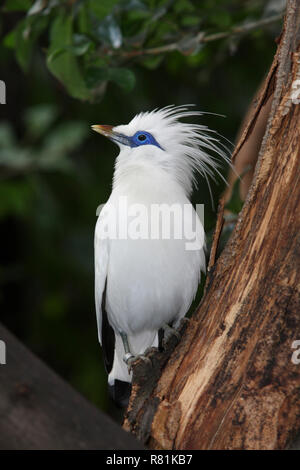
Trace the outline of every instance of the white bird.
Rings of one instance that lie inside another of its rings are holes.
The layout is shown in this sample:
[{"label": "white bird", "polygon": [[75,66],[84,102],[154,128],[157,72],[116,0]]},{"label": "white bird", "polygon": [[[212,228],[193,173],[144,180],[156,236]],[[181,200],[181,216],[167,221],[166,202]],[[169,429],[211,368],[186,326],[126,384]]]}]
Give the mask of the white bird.
[{"label": "white bird", "polygon": [[[204,229],[190,201],[192,190],[196,183],[196,174],[200,172],[206,179],[219,167],[218,156],[229,160],[216,135],[204,125],[184,123],[179,119],[204,114],[182,106],[177,107],[169,106],[162,109],[138,114],[126,125],[113,126],[93,125],[93,129],[118,144],[120,151],[115,164],[112,192],[97,221],[95,232],[95,298],[99,340],[102,345],[110,392],[117,403],[124,406],[129,397],[132,374],[129,365],[150,347],[161,346],[162,332],[175,328],[187,312],[196,294],[200,279],[201,271],[205,272],[205,252]],[[190,233],[193,223],[195,228],[192,249],[186,232]],[[170,227],[169,236],[164,237],[158,224]],[[161,219],[157,218],[154,208],[159,208]],[[141,235],[142,227],[145,233]]]}]

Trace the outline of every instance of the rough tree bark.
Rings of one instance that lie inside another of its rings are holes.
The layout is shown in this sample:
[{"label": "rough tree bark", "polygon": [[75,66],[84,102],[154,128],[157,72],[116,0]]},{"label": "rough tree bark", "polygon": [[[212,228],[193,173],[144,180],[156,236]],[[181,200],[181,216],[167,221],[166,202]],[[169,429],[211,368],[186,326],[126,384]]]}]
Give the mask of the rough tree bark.
[{"label": "rough tree bark", "polygon": [[[139,361],[134,370],[133,390],[123,426],[148,444],[149,448],[172,449],[283,449],[289,445],[300,430],[300,365],[292,362],[292,343],[300,338],[300,295],[299,291],[300,257],[300,167],[300,107],[294,99],[300,77],[300,1],[289,0],[283,28],[274,60],[254,109],[234,152],[235,157],[246,143],[268,100],[273,99],[267,127],[260,151],[251,187],[231,238],[216,263],[212,254],[204,297],[198,310],[184,329],[183,337],[168,359],[166,354],[151,353],[155,366],[150,374]],[[222,207],[218,219],[218,228],[222,228]],[[215,233],[215,244],[220,234]]]}]

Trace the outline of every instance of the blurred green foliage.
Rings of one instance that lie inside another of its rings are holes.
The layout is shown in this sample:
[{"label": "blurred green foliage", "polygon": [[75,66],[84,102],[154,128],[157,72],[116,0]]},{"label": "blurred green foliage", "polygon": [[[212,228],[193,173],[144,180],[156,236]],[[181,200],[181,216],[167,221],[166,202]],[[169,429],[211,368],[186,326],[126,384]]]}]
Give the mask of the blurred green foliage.
[{"label": "blurred green foliage", "polygon": [[[233,28],[278,13],[280,1],[194,0],[36,0],[7,0],[1,8],[0,28],[1,36],[0,50],[1,78],[7,86],[7,104],[1,106],[0,141],[0,215],[1,237],[0,297],[2,321],[40,356],[89,398],[106,410],[109,406],[106,389],[106,379],[97,338],[93,286],[93,236],[97,206],[108,199],[117,149],[103,138],[90,132],[90,124],[119,124],[128,122],[135,113],[171,104],[195,103],[199,110],[227,115],[226,119],[213,115],[204,115],[200,120],[233,141],[247,107],[271,63],[275,49],[274,39],[280,31],[280,21],[238,36],[230,33],[227,38],[202,44],[194,40],[200,31],[205,35],[229,31]],[[193,202],[206,203],[205,221],[206,231],[211,238],[216,215],[212,209],[206,182],[200,180]],[[241,207],[236,186],[229,206],[235,218]],[[176,44],[175,50],[150,54],[141,53],[150,48],[160,48],[170,44]],[[215,204],[224,186],[218,177],[212,188]]]},{"label": "blurred green foliage", "polygon": [[[35,49],[39,44],[44,50],[44,55],[49,71],[63,83],[68,93],[75,98],[93,101],[102,97],[105,89],[103,85],[112,80],[127,91],[131,91],[135,84],[135,75],[132,69],[125,66],[125,62],[130,58],[136,58],[138,63],[152,69],[158,67],[164,57],[157,51],[151,55],[148,50],[172,43],[183,54],[192,56],[190,63],[200,65],[205,58],[205,54],[198,54],[204,45],[196,39],[199,33],[207,34],[221,30],[230,31],[234,26],[259,19],[262,14],[260,1],[245,1],[242,8],[237,0],[224,1],[212,0],[200,2],[189,0],[72,0],[36,0],[29,8],[30,2],[17,0],[10,0],[5,3],[3,12],[22,11],[27,13],[4,38],[4,44],[14,50],[17,61],[24,71],[28,70]],[[240,37],[236,34],[230,36],[230,48],[236,48]]]}]

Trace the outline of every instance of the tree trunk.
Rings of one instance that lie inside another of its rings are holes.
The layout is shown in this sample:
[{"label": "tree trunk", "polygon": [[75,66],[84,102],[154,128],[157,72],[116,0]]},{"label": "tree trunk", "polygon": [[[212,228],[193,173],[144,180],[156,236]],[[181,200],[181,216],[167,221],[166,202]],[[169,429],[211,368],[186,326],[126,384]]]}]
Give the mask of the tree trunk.
[{"label": "tree trunk", "polygon": [[[271,97],[272,105],[252,184],[232,236],[217,262],[212,255],[204,296],[199,308],[186,327],[183,337],[165,365],[166,356],[152,356],[162,366],[148,378],[138,363],[134,371],[133,391],[123,426],[148,444],[150,448],[169,449],[285,449],[300,431],[300,366],[293,342],[300,339],[300,299],[299,286],[300,262],[300,108],[297,102],[297,85],[300,93],[300,5],[296,0],[290,0],[277,52],[253,112],[233,155],[236,155],[247,141],[267,101]],[[222,209],[217,220],[219,229],[222,225]],[[215,244],[220,236],[216,229]]]}]

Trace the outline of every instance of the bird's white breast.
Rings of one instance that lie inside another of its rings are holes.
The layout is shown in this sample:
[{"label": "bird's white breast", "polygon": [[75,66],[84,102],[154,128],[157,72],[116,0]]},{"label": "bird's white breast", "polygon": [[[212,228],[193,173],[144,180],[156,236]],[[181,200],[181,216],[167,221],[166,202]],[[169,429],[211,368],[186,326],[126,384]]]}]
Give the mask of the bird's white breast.
[{"label": "bird's white breast", "polygon": [[[200,277],[200,270],[205,270],[205,261],[203,248],[204,238],[203,228],[182,188],[169,177],[168,173],[141,165],[135,168],[115,185],[106,207],[110,207],[117,219],[118,231],[112,230],[108,243],[108,253],[106,307],[109,319],[115,329],[132,335],[145,330],[158,330],[163,323],[179,320],[185,315],[195,295]],[[158,239],[152,239],[151,228],[157,234],[157,214],[152,206],[165,205],[166,212],[162,209],[160,223],[162,224],[168,207],[178,208],[179,212],[175,210],[175,216],[171,215],[170,239],[162,239],[162,232],[159,231]],[[193,224],[197,220],[197,238],[202,247],[195,250],[188,250],[184,236],[184,228],[189,224]],[[95,244],[102,244],[105,208],[99,217],[96,228]],[[174,228],[180,229],[181,224],[183,239],[174,239]],[[143,239],[136,238],[148,225],[148,237]],[[180,220],[180,207],[185,215]],[[127,229],[127,239],[123,237]],[[185,212],[185,205],[190,207]],[[102,263],[97,258],[95,263]],[[109,224],[114,223],[111,218]]]}]

